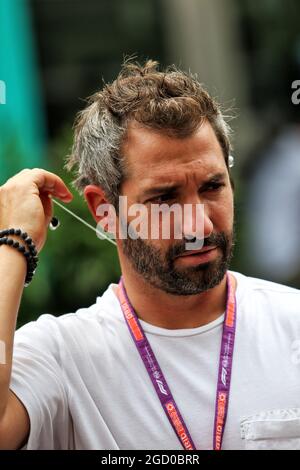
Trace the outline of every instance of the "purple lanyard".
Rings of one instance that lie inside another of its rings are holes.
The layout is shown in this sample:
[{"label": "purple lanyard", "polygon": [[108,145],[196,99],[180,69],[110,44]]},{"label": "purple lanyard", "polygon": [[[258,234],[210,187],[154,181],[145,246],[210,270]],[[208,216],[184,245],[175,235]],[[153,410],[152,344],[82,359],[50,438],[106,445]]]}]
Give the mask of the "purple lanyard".
[{"label": "purple lanyard", "polygon": [[[181,444],[185,450],[197,450],[186,425],[182,417],[152,349],[138,318],[128,298],[123,281],[121,276],[119,284],[118,295],[122,310],[131,335],[147,371],[165,412]],[[221,450],[224,431],[227,415],[230,389],[233,355],[236,325],[236,299],[235,295],[236,285],[235,277],[227,272],[227,297],[226,310],[223,329],[219,363],[218,380],[216,396],[213,442],[213,450]]]}]

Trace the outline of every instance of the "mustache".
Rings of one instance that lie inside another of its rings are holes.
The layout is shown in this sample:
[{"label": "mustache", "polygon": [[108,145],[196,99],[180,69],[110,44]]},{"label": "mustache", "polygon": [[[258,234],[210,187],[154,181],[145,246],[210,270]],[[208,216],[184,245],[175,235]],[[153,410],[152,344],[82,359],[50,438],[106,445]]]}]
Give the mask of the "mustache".
[{"label": "mustache", "polygon": [[192,239],[183,238],[179,243],[171,247],[168,251],[167,258],[170,260],[172,260],[186,252],[186,243],[202,242],[203,244],[203,248],[211,246],[219,247],[222,251],[226,250],[228,242],[228,237],[223,232],[212,234],[203,240],[198,239],[195,237]]}]

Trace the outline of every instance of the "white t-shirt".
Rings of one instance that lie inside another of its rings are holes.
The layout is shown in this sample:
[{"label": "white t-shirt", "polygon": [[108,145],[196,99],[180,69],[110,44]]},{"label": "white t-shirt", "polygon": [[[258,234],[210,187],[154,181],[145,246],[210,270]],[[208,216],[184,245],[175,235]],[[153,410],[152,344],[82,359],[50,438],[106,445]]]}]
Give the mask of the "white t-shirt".
[{"label": "white t-shirt", "polygon": [[[27,449],[183,449],[162,408],[151,381],[133,342],[111,284],[102,297],[98,297],[94,305],[57,318],[51,315],[42,315],[37,321],[29,323],[16,332],[11,388],[28,410],[31,426]],[[280,448],[300,449],[300,291],[267,281],[251,278],[231,271],[237,280],[237,325],[228,416],[223,441],[223,449]],[[141,322],[197,449],[212,449],[217,375],[224,314],[216,320],[204,326],[192,329],[168,330]]]}]

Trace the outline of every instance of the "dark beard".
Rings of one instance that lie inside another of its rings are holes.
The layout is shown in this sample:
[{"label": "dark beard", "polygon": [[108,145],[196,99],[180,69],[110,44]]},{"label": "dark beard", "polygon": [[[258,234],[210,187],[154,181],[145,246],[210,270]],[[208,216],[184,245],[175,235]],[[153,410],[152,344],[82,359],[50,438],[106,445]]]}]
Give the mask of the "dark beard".
[{"label": "dark beard", "polygon": [[203,247],[214,246],[218,247],[221,253],[216,260],[201,264],[191,267],[179,269],[175,267],[174,261],[176,257],[184,253],[186,250],[185,246],[187,242],[191,243],[191,240],[182,240],[179,244],[172,246],[165,255],[162,250],[151,245],[140,237],[135,240],[128,237],[122,241],[123,250],[124,254],[129,260],[134,269],[147,281],[153,286],[162,290],[167,293],[178,295],[195,295],[217,286],[222,280],[229,267],[233,252],[234,240],[234,229],[231,234],[227,235],[223,232],[212,234],[204,240]]}]

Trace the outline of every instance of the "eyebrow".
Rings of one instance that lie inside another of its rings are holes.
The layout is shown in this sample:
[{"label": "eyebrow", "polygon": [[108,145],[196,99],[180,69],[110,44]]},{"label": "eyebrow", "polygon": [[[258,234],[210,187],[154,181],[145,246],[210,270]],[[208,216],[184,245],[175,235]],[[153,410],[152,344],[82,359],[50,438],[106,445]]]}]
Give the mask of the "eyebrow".
[{"label": "eyebrow", "polygon": [[[165,184],[167,185],[163,185],[146,189],[147,190],[143,191],[143,196],[145,197],[153,195],[161,194],[169,192],[172,193],[177,191],[180,187],[180,185],[174,184]],[[200,190],[203,189],[210,184],[215,183],[222,181],[226,178],[226,173],[224,172],[220,172],[213,175],[201,184]]]}]

